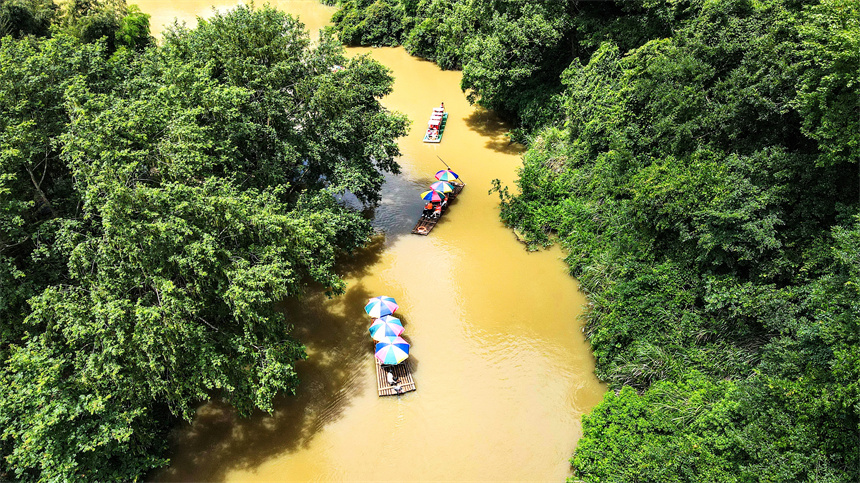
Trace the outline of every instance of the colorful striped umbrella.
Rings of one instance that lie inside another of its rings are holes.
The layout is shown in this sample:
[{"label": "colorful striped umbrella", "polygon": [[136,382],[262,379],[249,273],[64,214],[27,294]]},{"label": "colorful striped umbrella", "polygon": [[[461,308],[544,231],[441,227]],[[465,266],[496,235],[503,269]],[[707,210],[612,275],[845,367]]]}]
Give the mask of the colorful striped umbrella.
[{"label": "colorful striped umbrella", "polygon": [[365,307],[365,311],[372,317],[377,318],[394,313],[399,308],[394,298],[386,296],[380,296],[369,299],[369,303]]},{"label": "colorful striped umbrella", "polygon": [[400,320],[390,315],[386,315],[375,320],[369,329],[372,338],[377,341],[383,341],[388,337],[397,337],[403,333],[404,329]]},{"label": "colorful striped umbrella", "polygon": [[438,181],[430,185],[430,188],[434,190],[443,192],[444,193],[448,193],[454,191],[454,189],[452,185],[444,181]]},{"label": "colorful striped umbrella", "polygon": [[454,172],[450,170],[439,170],[435,175],[436,179],[442,181],[451,181],[459,178],[459,176]]},{"label": "colorful striped umbrella", "polygon": [[407,341],[399,337],[389,337],[383,341],[376,344],[375,349],[375,356],[383,365],[394,365],[403,362],[408,356],[410,345]]},{"label": "colorful striped umbrella", "polygon": [[440,191],[433,189],[430,190],[425,192],[421,194],[421,199],[428,201],[435,202],[441,202],[442,200],[448,198],[446,194]]}]

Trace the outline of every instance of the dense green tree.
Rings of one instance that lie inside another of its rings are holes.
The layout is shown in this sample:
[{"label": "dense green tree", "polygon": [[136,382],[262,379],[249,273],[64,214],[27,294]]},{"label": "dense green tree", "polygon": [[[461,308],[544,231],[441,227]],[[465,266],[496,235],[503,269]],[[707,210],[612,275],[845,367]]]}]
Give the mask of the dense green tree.
[{"label": "dense green tree", "polygon": [[342,9],[336,12],[332,19],[337,25],[341,40],[346,44],[354,45],[392,46],[400,44],[403,33],[404,10],[401,4],[396,0],[349,0]]},{"label": "dense green tree", "polygon": [[51,0],[1,0],[0,5],[0,38],[9,35],[19,38],[25,35],[47,36],[58,6]]},{"label": "dense green tree", "polygon": [[84,42],[93,42],[104,37],[109,51],[112,52],[122,47],[140,50],[153,43],[154,39],[149,35],[149,15],[144,13],[135,5],[128,6],[125,0],[69,0],[63,4],[57,20],[57,29],[78,38]]},{"label": "dense green tree", "polygon": [[[654,16],[672,24],[672,32],[625,51],[612,35],[585,61],[576,58],[562,76],[565,125],[541,130],[526,153],[516,196],[500,185],[504,220],[522,234],[533,248],[559,240],[569,251],[568,262],[591,299],[587,333],[597,358],[598,375],[622,392],[608,396],[591,417],[573,462],[578,478],[588,481],[855,481],[860,473],[860,395],[857,391],[858,311],[856,235],[860,196],[855,133],[859,132],[858,4],[855,0],[810,4],[775,2],[693,2],[676,10],[654,5]],[[708,387],[714,404],[698,409],[694,418],[673,419],[665,395],[686,402]],[[623,25],[612,19],[593,32],[611,32]]]},{"label": "dense green tree", "polygon": [[818,164],[830,164],[860,158],[860,90],[857,86],[858,71],[860,71],[860,7],[857,2],[838,0],[828,0],[809,8],[804,22],[798,28],[802,45],[799,61],[794,70],[798,78],[798,95],[795,103],[803,120],[802,124],[804,133],[817,141],[823,148]]},{"label": "dense green tree", "polygon": [[485,20],[484,34],[470,39],[463,53],[463,72],[461,86],[471,102],[480,101],[483,106],[500,112],[512,114],[530,126],[537,126],[549,122],[557,111],[551,98],[560,90],[559,76],[574,56],[569,43],[565,38],[571,29],[570,6],[565,2],[511,2],[498,9],[484,8],[490,18]]},{"label": "dense green tree", "polygon": [[113,50],[106,35],[90,44],[64,34],[45,41],[4,39],[0,52],[0,98],[2,137],[0,266],[3,314],[0,382],[13,389],[0,395],[0,474],[18,480],[134,480],[164,463],[164,434],[175,418],[192,418],[196,404],[214,397],[227,400],[245,414],[254,409],[270,410],[273,396],[294,391],[298,381],[292,364],[305,356],[303,345],[291,336],[292,319],[273,307],[283,297],[298,296],[311,280],[339,293],[344,283],[335,273],[335,256],[363,245],[371,234],[369,220],[337,200],[348,191],[367,204],[377,201],[384,172],[397,172],[395,139],[406,132],[406,118],[386,111],[378,100],[391,90],[392,78],[385,68],[366,57],[349,59],[329,36],[312,46],[301,22],[272,8],[238,8],[188,29],[177,26],[167,34],[163,47]]},{"label": "dense green tree", "polygon": [[451,1],[424,1],[416,4],[414,9],[407,8],[407,18],[403,23],[410,27],[404,34],[402,43],[407,51],[414,55],[434,61],[444,69],[462,69],[463,53],[468,39],[475,33],[475,28],[479,24],[480,12],[472,7],[470,3]]},{"label": "dense green tree", "polygon": [[[9,37],[3,39],[0,48],[0,110],[4,114],[0,118],[0,237],[0,285],[4,294],[0,299],[0,327],[5,341],[16,339],[21,330],[20,322],[28,311],[25,300],[48,286],[65,280],[62,257],[56,259],[52,252],[42,250],[42,242],[50,244],[57,232],[61,217],[75,216],[80,198],[73,188],[73,181],[68,165],[61,157],[60,138],[70,120],[65,104],[65,93],[75,82],[88,84],[93,92],[104,92],[113,88],[112,65],[106,61],[103,44],[82,45],[74,39],[61,35],[56,38],[37,42],[31,39],[16,41]],[[0,348],[0,355],[9,347],[4,343]]]}]

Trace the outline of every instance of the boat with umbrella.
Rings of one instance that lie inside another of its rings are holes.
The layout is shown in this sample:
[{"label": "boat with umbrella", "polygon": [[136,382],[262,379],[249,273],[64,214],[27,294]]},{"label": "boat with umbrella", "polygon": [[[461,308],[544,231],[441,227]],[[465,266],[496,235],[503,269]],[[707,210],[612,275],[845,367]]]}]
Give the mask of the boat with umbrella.
[{"label": "boat with umbrella", "polygon": [[[377,376],[378,396],[384,396],[395,395],[417,390],[408,362],[410,343],[401,337],[404,330],[402,323],[398,318],[391,316],[400,307],[393,297],[383,295],[371,298],[365,306],[365,312],[375,319],[368,330],[375,343],[374,348],[374,354]],[[389,373],[393,382],[389,382]]]},{"label": "boat with umbrella", "polygon": [[[415,385],[408,362],[410,344],[400,337],[388,337],[375,345],[375,355],[377,372],[378,392],[379,396],[395,395],[416,390]],[[390,384],[388,377],[389,372],[395,382]]]},{"label": "boat with umbrella", "polygon": [[441,209],[437,211],[435,215],[429,217],[426,213],[421,216],[411,232],[413,234],[424,235],[428,235],[436,225],[450,202],[454,200],[459,193],[463,190],[465,184],[458,180],[459,176],[451,170],[447,169],[436,172],[436,177],[438,181],[430,185],[430,190],[421,193],[421,200],[442,204]]}]

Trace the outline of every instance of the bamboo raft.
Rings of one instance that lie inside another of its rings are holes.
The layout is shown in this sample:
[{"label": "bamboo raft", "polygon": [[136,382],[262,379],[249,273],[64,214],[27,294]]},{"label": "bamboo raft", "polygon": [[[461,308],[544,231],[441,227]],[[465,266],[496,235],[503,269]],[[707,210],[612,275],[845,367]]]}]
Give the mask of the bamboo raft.
[{"label": "bamboo raft", "polygon": [[[411,369],[409,367],[408,360],[396,365],[383,367],[375,357],[378,387],[378,394],[380,397],[401,394],[408,392],[415,391],[416,387],[412,375]],[[395,386],[390,386],[387,381],[386,373],[386,369],[391,369],[398,382]]]},{"label": "bamboo raft", "polygon": [[413,234],[423,235],[425,236],[429,234],[438,222],[438,218],[433,217],[429,217],[422,215],[419,219],[417,223],[411,232]]},{"label": "bamboo raft", "polygon": [[465,186],[465,183],[451,183],[454,188],[454,191],[449,194],[449,203],[455,199],[463,190]]},{"label": "bamboo raft", "polygon": [[[425,216],[422,214],[417,223],[411,232],[413,234],[423,235],[425,236],[429,234],[436,225],[441,217],[438,218]],[[463,183],[453,184],[455,190],[449,194],[448,203],[443,210],[443,214],[447,209],[451,202],[463,191],[465,184]]]}]

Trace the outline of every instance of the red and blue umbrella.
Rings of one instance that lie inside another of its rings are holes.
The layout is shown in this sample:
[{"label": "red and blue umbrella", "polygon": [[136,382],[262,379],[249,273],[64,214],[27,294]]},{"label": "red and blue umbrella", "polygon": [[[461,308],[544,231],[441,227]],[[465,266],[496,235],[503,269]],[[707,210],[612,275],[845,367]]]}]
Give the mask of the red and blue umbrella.
[{"label": "red and blue umbrella", "polygon": [[401,363],[408,358],[410,344],[400,337],[388,337],[383,341],[376,344],[375,349],[375,356],[383,365],[393,365]]},{"label": "red and blue umbrella", "polygon": [[433,189],[430,190],[425,192],[421,194],[421,199],[427,201],[436,202],[440,202],[448,197],[443,192]]},{"label": "red and blue umbrella", "polygon": [[389,315],[388,315],[375,319],[369,330],[372,338],[377,341],[383,341],[389,337],[396,337],[402,334],[404,330],[404,327],[399,319]]},{"label": "red and blue umbrella", "polygon": [[460,177],[454,172],[450,170],[439,170],[435,175],[436,179],[442,181],[452,181]]},{"label": "red and blue umbrella", "polygon": [[394,313],[399,308],[394,298],[386,296],[380,296],[369,299],[369,303],[365,307],[365,311],[372,317],[377,318]]},{"label": "red and blue umbrella", "polygon": [[452,185],[444,181],[438,181],[430,185],[431,189],[445,193],[453,192],[454,189]]}]

